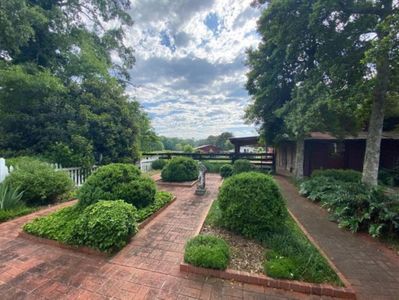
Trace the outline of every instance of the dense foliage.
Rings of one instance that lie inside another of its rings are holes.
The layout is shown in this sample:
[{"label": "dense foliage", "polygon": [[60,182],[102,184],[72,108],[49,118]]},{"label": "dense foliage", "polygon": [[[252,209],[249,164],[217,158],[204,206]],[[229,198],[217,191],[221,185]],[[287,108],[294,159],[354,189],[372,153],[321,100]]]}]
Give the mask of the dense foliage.
[{"label": "dense foliage", "polygon": [[144,144],[149,132],[148,119],[137,102],[129,98],[124,89],[129,79],[128,71],[134,64],[133,48],[125,45],[125,28],[133,23],[128,11],[131,2],[123,0],[44,1],[22,0],[3,0],[0,7],[0,84],[0,150],[0,156],[9,156],[39,154],[65,166],[86,166],[98,161],[104,163],[119,161],[132,162],[137,159],[140,140]]},{"label": "dense foliage", "polygon": [[105,200],[112,200],[121,199],[134,205],[137,207],[142,207],[151,204],[154,200],[156,189],[155,183],[151,179],[142,177],[139,169],[135,166],[131,164],[110,164],[99,168],[89,177],[79,191],[78,197],[80,206],[86,206],[95,203],[100,199]]},{"label": "dense foliage", "polygon": [[15,209],[15,208],[20,206],[23,204],[21,201],[23,193],[18,190],[18,188],[14,188],[10,187],[7,183],[0,183],[0,210],[6,210]]},{"label": "dense foliage", "polygon": [[26,215],[36,210],[36,208],[30,207],[24,206],[26,205],[22,205],[17,207],[16,208],[4,210],[0,210],[0,223],[20,216]]},{"label": "dense foliage", "polygon": [[249,172],[253,170],[253,166],[250,161],[249,161],[245,159],[239,159],[235,161],[233,165],[233,174],[237,174],[245,172]]},{"label": "dense foliage", "polygon": [[[342,1],[338,0],[326,1],[306,1],[302,0],[274,1],[260,0],[268,3],[258,22],[258,31],[263,40],[256,49],[249,50],[247,62],[250,69],[246,86],[253,101],[247,110],[246,118],[260,125],[268,143],[274,143],[288,136],[296,139],[302,149],[305,136],[313,131],[331,132],[340,137],[346,134],[367,129],[369,133],[363,171],[363,181],[376,186],[377,178],[381,134],[383,127],[384,116],[388,116],[399,106],[397,81],[399,70],[399,37],[399,8],[395,1]],[[303,175],[302,164],[296,170],[298,176]],[[301,163],[303,159],[301,154],[296,160]]]},{"label": "dense foliage", "polygon": [[328,169],[324,170],[317,170],[313,171],[311,176],[314,177],[319,177],[321,176],[338,180],[345,182],[360,182],[361,180],[361,173],[357,171],[349,169],[348,170],[336,169]]},{"label": "dense foliage", "polygon": [[72,181],[66,173],[56,170],[48,164],[37,160],[31,160],[17,166],[13,172],[6,178],[5,182],[11,189],[18,189],[23,192],[21,200],[29,205],[40,205],[54,202],[58,197],[72,189],[73,185]]},{"label": "dense foliage", "polygon": [[359,182],[352,182],[347,178],[336,179],[333,177],[325,177],[322,172],[318,177],[314,175],[309,179],[300,184],[300,193],[305,196],[314,201],[320,201],[322,205],[328,208],[333,219],[337,221],[338,225],[341,227],[347,228],[354,232],[362,230],[367,231],[374,237],[394,233],[399,233],[399,201],[385,194],[381,188],[375,188]]},{"label": "dense foliage", "polygon": [[390,186],[392,187],[399,186],[399,166],[396,167],[392,169],[381,169],[379,173],[379,181],[384,185]]},{"label": "dense foliage", "polygon": [[233,166],[229,164],[227,164],[223,165],[220,169],[220,174],[222,178],[226,178],[232,176],[233,174]]},{"label": "dense foliage", "polygon": [[138,231],[136,220],[137,216],[136,217],[137,210],[132,205],[120,200],[114,201],[99,201],[85,208],[76,221],[73,230],[73,234],[71,242],[76,245],[82,245],[91,247],[106,252],[114,252],[120,249],[126,245],[131,237]]},{"label": "dense foliage", "polygon": [[151,164],[152,169],[155,170],[162,170],[163,168],[167,163],[167,161],[163,159],[158,159],[154,161]]},{"label": "dense foliage", "polygon": [[271,176],[259,173],[252,172],[248,172],[232,176],[225,180],[220,190],[218,197],[219,205],[222,213],[221,220],[224,227],[249,237],[255,237],[262,233],[275,231],[282,227],[287,217],[287,210],[284,201],[277,185]]},{"label": "dense foliage", "polygon": [[161,175],[162,180],[172,182],[179,182],[190,181],[194,180],[198,178],[199,172],[198,163],[191,158],[181,157],[178,157],[171,159],[163,169]]},{"label": "dense foliage", "polygon": [[208,235],[198,235],[187,242],[185,249],[184,257],[184,261],[195,266],[207,268],[218,269],[222,270],[226,269],[229,263],[230,256],[230,252],[228,244],[223,240],[214,236]]}]

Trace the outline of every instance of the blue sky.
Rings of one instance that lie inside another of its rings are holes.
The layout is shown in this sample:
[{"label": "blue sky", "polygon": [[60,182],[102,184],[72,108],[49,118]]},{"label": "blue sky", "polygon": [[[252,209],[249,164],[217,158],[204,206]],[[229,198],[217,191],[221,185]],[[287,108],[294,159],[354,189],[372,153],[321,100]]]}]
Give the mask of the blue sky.
[{"label": "blue sky", "polygon": [[135,22],[134,26],[128,30],[127,42],[134,47],[137,63],[131,71],[133,87],[128,88],[128,93],[139,101],[151,118],[152,124],[158,134],[168,136],[202,138],[212,134],[219,134],[224,131],[231,131],[237,136],[252,135],[256,133],[253,125],[245,125],[242,118],[250,97],[244,88],[246,68],[244,64],[245,58],[245,50],[250,47],[256,47],[259,42],[259,37],[256,32],[256,24],[260,11],[250,6],[251,0],[133,0],[131,14]]}]

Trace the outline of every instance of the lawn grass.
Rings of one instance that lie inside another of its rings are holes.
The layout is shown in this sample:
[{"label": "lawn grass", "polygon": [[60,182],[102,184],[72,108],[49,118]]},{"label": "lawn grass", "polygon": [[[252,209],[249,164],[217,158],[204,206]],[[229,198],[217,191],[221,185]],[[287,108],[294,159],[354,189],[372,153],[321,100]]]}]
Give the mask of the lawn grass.
[{"label": "lawn grass", "polygon": [[[343,286],[343,284],[337,275],[317,249],[307,238],[291,217],[286,220],[286,225],[277,232],[269,233],[265,232],[259,233],[256,239],[262,243],[266,249],[264,266],[265,272],[269,277],[298,280],[315,283],[329,283],[334,285]],[[206,225],[216,227],[222,227],[220,220],[221,212],[218,205],[218,201],[214,200],[205,222]]]},{"label": "lawn grass", "polygon": [[[33,235],[58,241],[65,244],[70,244],[71,239],[75,224],[81,213],[81,208],[77,205],[63,208],[46,216],[37,218],[30,222],[25,224],[23,228],[25,232]],[[142,208],[137,211],[137,222],[140,223],[167,204],[173,199],[173,194],[166,192],[156,192],[155,200],[152,205]]]}]

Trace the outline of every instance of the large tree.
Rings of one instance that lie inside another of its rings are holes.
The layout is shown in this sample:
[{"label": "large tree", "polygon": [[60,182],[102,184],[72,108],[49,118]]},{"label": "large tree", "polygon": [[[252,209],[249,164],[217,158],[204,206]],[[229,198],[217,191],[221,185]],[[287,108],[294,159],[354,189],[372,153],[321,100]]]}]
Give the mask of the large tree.
[{"label": "large tree", "polygon": [[0,115],[0,150],[3,155],[38,154],[47,156],[65,165],[81,164],[91,164],[95,160],[104,162],[119,161],[133,161],[137,159],[140,135],[146,131],[139,129],[146,117],[136,102],[125,96],[124,85],[129,81],[128,70],[134,63],[133,50],[124,44],[124,34],[126,27],[132,25],[132,20],[126,12],[130,2],[126,0],[68,0],[64,1],[30,0],[3,0],[0,5]]},{"label": "large tree", "polygon": [[[397,101],[397,92],[398,86],[394,84],[398,68],[398,6],[391,1],[352,1],[348,0],[314,1],[270,1],[260,21],[259,28],[264,41],[257,50],[249,53],[249,63],[251,70],[248,76],[248,88],[255,102],[248,111],[248,118],[262,121],[264,130],[272,129],[273,137],[287,133],[296,136],[302,146],[302,137],[311,130],[330,131],[339,135],[360,130],[364,125],[369,130],[363,172],[363,182],[375,185],[377,181],[381,136],[383,126],[385,102],[388,97],[392,101]],[[284,86],[285,98],[278,93]],[[298,160],[298,166],[304,163]]]}]

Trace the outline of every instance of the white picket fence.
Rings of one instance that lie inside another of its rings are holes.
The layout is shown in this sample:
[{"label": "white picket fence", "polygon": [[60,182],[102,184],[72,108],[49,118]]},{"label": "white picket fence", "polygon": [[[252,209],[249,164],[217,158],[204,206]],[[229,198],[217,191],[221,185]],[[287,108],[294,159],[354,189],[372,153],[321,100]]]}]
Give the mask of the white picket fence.
[{"label": "white picket fence", "polygon": [[[77,187],[79,187],[85,182],[89,175],[95,171],[99,167],[95,165],[90,168],[73,167],[69,168],[64,168],[59,164],[51,164],[52,167],[58,171],[62,171],[67,173]],[[152,170],[152,162],[158,159],[160,156],[148,156],[141,158],[137,165],[141,170],[143,172],[148,172]],[[0,183],[3,182],[6,177],[14,170],[14,166],[7,167],[4,158],[0,158]]]}]

